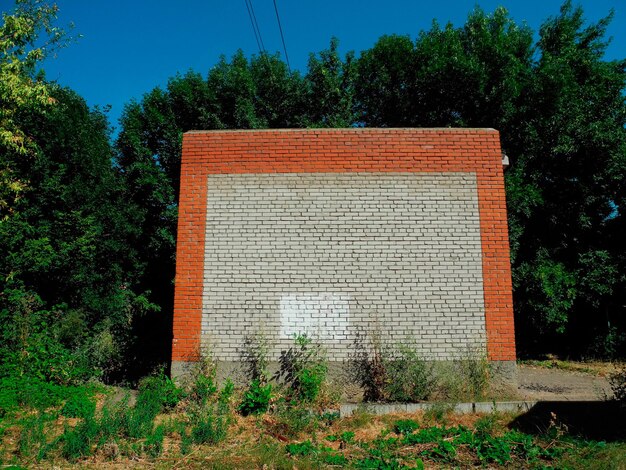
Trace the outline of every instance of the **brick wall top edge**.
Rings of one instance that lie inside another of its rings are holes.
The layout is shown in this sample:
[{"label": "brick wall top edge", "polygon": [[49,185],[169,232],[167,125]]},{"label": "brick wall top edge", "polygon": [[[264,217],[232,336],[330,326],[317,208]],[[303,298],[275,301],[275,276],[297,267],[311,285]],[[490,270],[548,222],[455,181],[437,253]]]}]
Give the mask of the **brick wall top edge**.
[{"label": "brick wall top edge", "polygon": [[473,133],[483,133],[488,134],[499,132],[492,128],[373,128],[302,128],[268,129],[240,129],[218,130],[191,130],[184,133],[185,135],[190,134],[227,134],[250,133],[257,133],[261,134],[270,133],[309,133],[313,134],[321,132],[328,133],[343,133],[347,132],[364,133],[396,133],[400,132],[417,133],[443,133],[441,132],[456,134]]}]

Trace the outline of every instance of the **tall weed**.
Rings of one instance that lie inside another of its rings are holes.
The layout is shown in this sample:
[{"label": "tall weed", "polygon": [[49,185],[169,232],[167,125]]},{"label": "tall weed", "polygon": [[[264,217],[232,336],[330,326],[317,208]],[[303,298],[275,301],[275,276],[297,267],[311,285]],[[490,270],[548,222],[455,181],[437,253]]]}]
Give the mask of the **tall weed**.
[{"label": "tall weed", "polygon": [[350,376],[363,387],[365,401],[395,401],[410,402],[421,401],[429,398],[436,388],[438,381],[433,365],[421,358],[415,345],[407,342],[396,345],[395,347],[384,345],[379,332],[374,332],[369,335],[362,333],[358,334],[354,343],[354,349],[349,362]]},{"label": "tall weed", "polygon": [[316,343],[309,337],[305,334],[299,334],[294,337],[294,345],[287,350],[282,352],[279,361],[280,367],[275,376],[275,379],[283,382],[283,384],[290,388],[292,398],[310,403],[316,400],[326,379],[328,369],[325,358],[320,345]]},{"label": "tall weed", "polygon": [[215,444],[225,439],[227,433],[228,421],[228,417],[210,407],[192,417],[191,437],[191,441],[196,444]]}]

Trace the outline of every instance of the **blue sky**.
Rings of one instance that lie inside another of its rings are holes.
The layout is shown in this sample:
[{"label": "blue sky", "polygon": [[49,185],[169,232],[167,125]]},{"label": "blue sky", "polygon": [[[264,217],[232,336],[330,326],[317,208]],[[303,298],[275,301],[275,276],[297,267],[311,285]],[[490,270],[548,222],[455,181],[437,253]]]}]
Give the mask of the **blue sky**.
[{"label": "blue sky", "polygon": [[[44,63],[48,78],[73,88],[92,105],[112,105],[109,116],[115,126],[125,104],[132,98],[138,99],[156,86],[163,86],[172,75],[192,69],[205,74],[219,59],[220,55],[230,56],[239,48],[249,55],[259,53],[244,0],[55,0],[59,8],[60,24],[75,23],[74,35],[83,35],[79,40],[60,52],[56,58]],[[407,34],[414,38],[422,29],[429,29],[433,18],[442,23],[463,24],[469,12],[478,4],[489,13],[500,5],[506,7],[517,22],[525,22],[536,31],[545,19],[558,14],[561,0],[500,1],[448,0],[444,1],[394,0],[379,1],[363,0],[311,0],[307,2],[291,0],[277,0],[291,66],[304,72],[310,52],[317,52],[327,47],[332,36],[339,38],[342,51],[353,50],[357,53],[372,46],[382,34]],[[612,7],[616,17],[608,30],[614,41],[607,52],[607,59],[626,58],[626,0],[584,0],[578,2],[584,9],[587,20],[594,22],[606,15]],[[282,48],[272,0],[252,0],[266,50],[274,53]],[[0,0],[4,10],[12,7],[12,0]]]}]

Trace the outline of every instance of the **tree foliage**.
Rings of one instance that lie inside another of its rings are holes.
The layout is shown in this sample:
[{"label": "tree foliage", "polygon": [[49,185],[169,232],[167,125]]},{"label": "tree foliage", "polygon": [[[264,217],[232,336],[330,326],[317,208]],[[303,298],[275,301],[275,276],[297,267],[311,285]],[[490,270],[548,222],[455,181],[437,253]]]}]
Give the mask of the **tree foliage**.
[{"label": "tree foliage", "polygon": [[5,254],[0,261],[1,308],[0,331],[4,353],[22,361],[6,361],[25,373],[44,366],[45,360],[36,350],[43,344],[65,353],[53,354],[62,370],[79,360],[85,370],[111,372],[120,366],[129,337],[133,317],[152,308],[145,296],[134,293],[135,279],[143,271],[133,246],[140,234],[134,218],[133,208],[126,205],[124,198],[126,192],[111,164],[112,154],[106,117],[99,110],[89,110],[83,100],[71,91],[59,88],[50,92],[57,104],[43,115],[36,112],[22,117],[21,124],[28,129],[35,149],[32,159],[15,162],[13,173],[30,183],[16,206],[15,214],[0,224],[0,245]]},{"label": "tree foliage", "polygon": [[55,102],[50,93],[50,85],[46,83],[41,75],[36,75],[36,66],[48,55],[63,44],[65,32],[54,25],[57,10],[55,6],[50,6],[34,0],[18,0],[13,12],[3,12],[0,27],[0,220],[5,219],[13,213],[15,200],[19,198],[28,183],[17,178],[12,169],[12,161],[16,158],[24,158],[32,154],[34,147],[27,131],[21,127],[18,121],[21,113],[34,111],[43,112]]}]

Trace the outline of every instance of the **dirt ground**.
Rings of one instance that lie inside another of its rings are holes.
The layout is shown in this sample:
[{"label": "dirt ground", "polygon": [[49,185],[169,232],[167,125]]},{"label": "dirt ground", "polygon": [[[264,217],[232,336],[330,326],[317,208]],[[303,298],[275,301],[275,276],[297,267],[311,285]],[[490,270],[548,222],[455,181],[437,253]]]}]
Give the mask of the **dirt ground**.
[{"label": "dirt ground", "polygon": [[611,388],[606,377],[582,372],[556,369],[550,369],[522,364],[518,364],[518,390],[523,399],[543,401],[588,401],[603,400],[612,396]]}]

